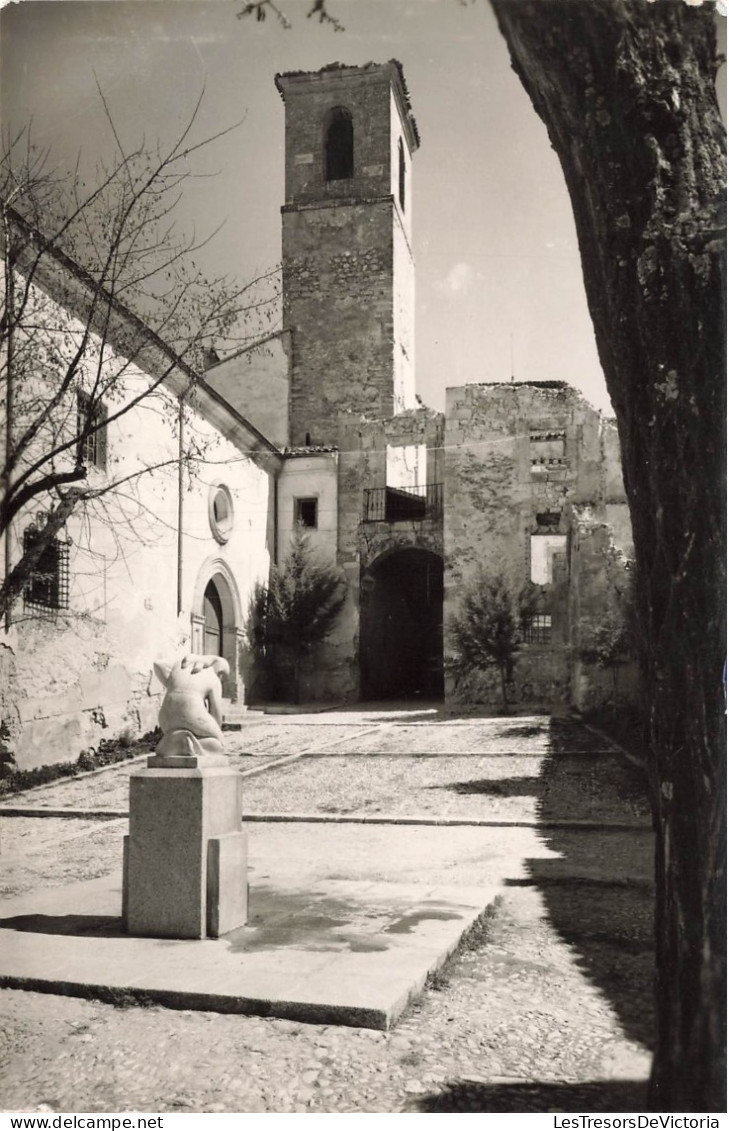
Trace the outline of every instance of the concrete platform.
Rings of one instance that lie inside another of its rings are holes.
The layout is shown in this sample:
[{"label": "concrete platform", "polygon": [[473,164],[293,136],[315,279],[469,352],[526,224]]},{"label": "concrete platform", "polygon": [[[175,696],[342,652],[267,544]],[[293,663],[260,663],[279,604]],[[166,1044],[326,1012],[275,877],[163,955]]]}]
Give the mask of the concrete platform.
[{"label": "concrete platform", "polygon": [[449,887],[437,884],[318,880],[313,887],[280,885],[270,878],[251,887],[249,924],[218,939],[176,941],[130,937],[121,926],[121,872],[113,875],[39,892],[4,903],[0,920],[0,982],[1,986],[112,1001],[151,1001],[175,1008],[248,1014],[385,1030],[394,1025],[410,998],[421,990],[429,973],[440,966],[495,898],[498,887]]}]

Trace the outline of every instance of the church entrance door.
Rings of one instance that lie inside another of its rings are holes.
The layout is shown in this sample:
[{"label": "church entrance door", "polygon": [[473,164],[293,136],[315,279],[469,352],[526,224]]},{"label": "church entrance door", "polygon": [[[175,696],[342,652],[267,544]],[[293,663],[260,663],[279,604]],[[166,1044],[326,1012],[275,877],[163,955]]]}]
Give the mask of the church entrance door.
[{"label": "church entrance door", "polygon": [[203,603],[204,613],[204,651],[206,655],[223,655],[223,611],[222,602],[215,582],[212,578],[206,586]]},{"label": "church entrance door", "polygon": [[240,646],[243,636],[240,601],[235,580],[227,564],[215,557],[207,561],[200,570],[193,594],[191,625],[191,653],[220,656],[229,662],[230,674],[222,677],[223,693],[226,698],[241,701],[244,690],[239,665]]}]

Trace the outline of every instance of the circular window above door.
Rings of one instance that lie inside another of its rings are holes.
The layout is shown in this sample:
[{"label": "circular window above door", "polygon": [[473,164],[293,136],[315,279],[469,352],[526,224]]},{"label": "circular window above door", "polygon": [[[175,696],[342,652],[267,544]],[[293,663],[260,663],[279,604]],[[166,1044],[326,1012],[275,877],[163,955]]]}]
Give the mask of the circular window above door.
[{"label": "circular window above door", "polygon": [[219,484],[211,486],[209,497],[209,506],[208,510],[210,526],[213,534],[217,541],[222,544],[228,541],[234,525],[234,516],[233,501],[231,493],[225,485]]}]

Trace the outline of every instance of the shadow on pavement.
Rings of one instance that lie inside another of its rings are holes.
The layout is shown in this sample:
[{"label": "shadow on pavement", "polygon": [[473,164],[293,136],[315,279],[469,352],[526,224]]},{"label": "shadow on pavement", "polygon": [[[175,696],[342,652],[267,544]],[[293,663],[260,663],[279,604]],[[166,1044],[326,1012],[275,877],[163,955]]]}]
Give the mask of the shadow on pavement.
[{"label": "shadow on pavement", "polygon": [[116,916],[70,914],[57,916],[40,914],[27,914],[0,919],[0,928],[36,934],[77,936],[116,937],[128,937],[120,917]]},{"label": "shadow on pavement", "polygon": [[502,797],[511,796],[533,796],[540,791],[541,778],[532,776],[492,779],[482,779],[454,782],[445,786],[439,785],[427,787],[431,789],[445,789],[460,795],[481,795]]},{"label": "shadow on pavement", "polygon": [[[534,797],[537,824],[546,854],[525,860],[527,875],[506,881],[506,886],[531,886],[540,892],[548,920],[571,951],[575,964],[611,1004],[628,1038],[652,1049],[654,1028],[653,839],[644,772],[596,742],[590,751],[593,736],[581,726],[557,720],[550,722],[547,749],[540,756],[538,774],[453,781],[433,787],[462,795],[483,795],[496,798]],[[532,728],[523,725],[524,737],[531,736]],[[573,827],[583,821],[591,827]]]},{"label": "shadow on pavement", "polygon": [[582,1084],[543,1082],[492,1084],[462,1081],[448,1085],[440,1093],[418,1097],[409,1110],[421,1112],[479,1112],[486,1113],[573,1112],[593,1113],[636,1112],[646,1110],[646,1096],[647,1086],[645,1081],[620,1080],[616,1081],[593,1081]]},{"label": "shadow on pavement", "polygon": [[[576,763],[572,752],[580,736],[559,723],[550,727],[550,751],[542,765],[537,818],[546,825],[564,816],[565,804],[569,803],[574,818],[605,816],[606,830],[581,831],[546,826],[540,836],[555,856],[527,860],[528,873],[542,896],[550,922],[571,949],[580,968],[612,1005],[627,1037],[651,1049],[654,1043],[654,934],[653,843],[645,781],[642,771],[615,756],[595,755],[595,772],[580,758],[585,778],[590,777],[590,790],[576,790]],[[608,820],[643,820],[634,832],[607,828]]]}]

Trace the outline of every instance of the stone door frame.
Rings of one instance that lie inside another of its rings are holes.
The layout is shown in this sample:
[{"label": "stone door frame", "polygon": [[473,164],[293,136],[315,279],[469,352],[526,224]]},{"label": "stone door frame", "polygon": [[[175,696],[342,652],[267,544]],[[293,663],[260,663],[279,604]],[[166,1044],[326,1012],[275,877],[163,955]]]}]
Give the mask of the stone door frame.
[{"label": "stone door frame", "polygon": [[242,606],[237,584],[228,564],[218,556],[206,560],[199,570],[193,594],[191,621],[191,649],[193,653],[202,653],[204,649],[205,630],[204,599],[205,590],[211,581],[215,584],[221,603],[223,616],[222,653],[230,667],[230,674],[222,680],[224,697],[234,702],[243,702],[245,690],[240,669],[240,645],[244,638]]}]

